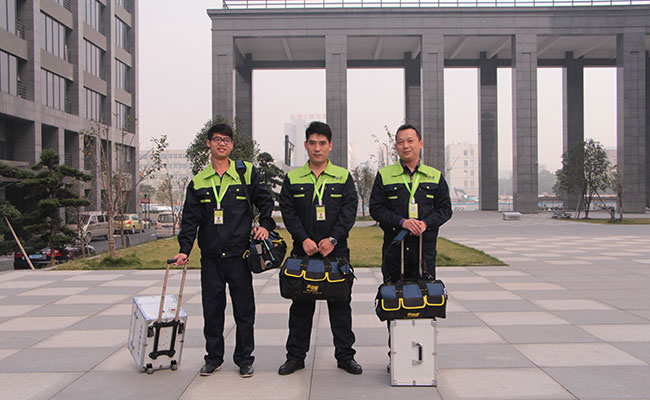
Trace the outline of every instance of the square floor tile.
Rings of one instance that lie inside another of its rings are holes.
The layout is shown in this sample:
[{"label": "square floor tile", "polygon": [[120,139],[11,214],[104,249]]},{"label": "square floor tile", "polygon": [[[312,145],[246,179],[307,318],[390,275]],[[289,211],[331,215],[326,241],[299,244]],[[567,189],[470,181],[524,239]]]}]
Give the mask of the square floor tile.
[{"label": "square floor tile", "polygon": [[15,354],[4,361],[0,366],[0,373],[9,372],[84,372],[89,370],[112,354],[114,350],[110,348],[89,349],[87,348],[47,349],[37,348],[35,349],[27,349]]},{"label": "square floor tile", "polygon": [[81,287],[48,287],[44,288],[40,288],[20,293],[19,296],[68,296],[77,294],[87,289]]},{"label": "square floor tile", "polygon": [[85,317],[73,316],[69,316],[67,317],[17,317],[0,324],[0,331],[10,331],[43,330],[48,331],[64,329],[82,320]]},{"label": "square floor tile", "polygon": [[650,324],[628,324],[624,325],[580,325],[580,327],[595,336],[607,342],[646,342],[650,341]]},{"label": "square floor tile", "polygon": [[110,304],[119,302],[129,297],[129,296],[121,294],[97,294],[93,295],[75,295],[67,297],[56,302],[56,304]]},{"label": "square floor tile", "polygon": [[2,387],[3,397],[9,399],[48,399],[55,394],[80,377],[84,373],[2,373],[0,376],[0,387]]},{"label": "square floor tile", "polygon": [[595,300],[583,299],[549,299],[547,300],[540,299],[531,301],[541,307],[548,310],[613,310],[612,307]]},{"label": "square floor tile", "polygon": [[452,293],[450,293],[450,297],[460,300],[520,300],[521,297],[509,291],[501,290],[499,291],[455,291]]},{"label": "square floor tile", "polygon": [[595,366],[638,366],[647,365],[642,361],[615,347],[606,343],[572,343],[568,344],[560,343],[555,344],[521,344],[515,345],[516,348],[537,365],[542,367]]},{"label": "square floor tile", "polygon": [[444,344],[437,347],[437,367],[447,369],[470,368],[495,368],[518,367],[534,367],[533,364],[510,344]]},{"label": "square floor tile", "polygon": [[40,305],[0,305],[0,317],[13,317],[23,315],[42,306]]},{"label": "square floor tile", "polygon": [[489,325],[550,325],[567,324],[569,323],[550,313],[544,312],[481,312],[475,314]]},{"label": "square floor tile", "polygon": [[560,291],[565,289],[561,286],[551,283],[533,282],[529,283],[521,282],[504,282],[502,283],[498,283],[498,285],[507,290],[512,291],[541,291],[539,290],[548,291],[552,291],[556,290]]},{"label": "square floor tile", "polygon": [[110,330],[69,330],[58,333],[38,343],[34,348],[86,348],[109,347],[113,348],[125,345],[127,344],[129,329],[112,329]]},{"label": "square floor tile", "polygon": [[504,343],[503,338],[489,328],[484,326],[474,327],[455,327],[439,326],[438,328],[437,342],[440,344],[483,344]]},{"label": "square floor tile", "polygon": [[579,328],[572,325],[504,325],[502,326],[494,326],[493,329],[507,341],[511,343],[572,343],[577,342],[581,343],[588,342],[598,342],[599,339]]},{"label": "square floor tile", "polygon": [[570,393],[541,370],[534,368],[499,368],[497,369],[456,369],[440,370],[438,376],[438,388],[444,399],[475,400],[510,400],[533,399],[545,400],[558,399],[575,399]]},{"label": "square floor tile", "polygon": [[544,368],[544,372],[580,399],[647,399],[650,392],[650,367],[619,366],[615,368],[607,367],[552,367]]}]

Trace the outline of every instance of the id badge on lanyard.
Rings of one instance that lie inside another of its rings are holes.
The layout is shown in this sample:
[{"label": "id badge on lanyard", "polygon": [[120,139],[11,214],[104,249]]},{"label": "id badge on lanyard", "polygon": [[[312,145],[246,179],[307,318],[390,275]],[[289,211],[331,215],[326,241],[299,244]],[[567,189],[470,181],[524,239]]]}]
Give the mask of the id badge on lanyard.
[{"label": "id badge on lanyard", "polygon": [[409,203],[409,218],[412,219],[417,219],[418,217],[418,204],[416,203]]},{"label": "id badge on lanyard", "polygon": [[214,222],[212,222],[216,225],[223,225],[224,223],[224,215],[223,210],[219,209],[214,209]]},{"label": "id badge on lanyard", "polygon": [[224,225],[224,212],[221,206],[221,202],[227,191],[230,181],[225,184],[221,178],[220,190],[218,193],[216,187],[213,176],[212,181],[213,191],[215,198],[217,206],[213,211],[213,225]]},{"label": "id badge on lanyard", "polygon": [[317,206],[316,207],[316,220],[319,221],[325,221],[326,219],[326,217],[325,206],[319,205]]},{"label": "id badge on lanyard", "polygon": [[314,177],[310,175],[314,186],[314,196],[318,198],[318,204],[316,207],[316,221],[326,221],[326,214],[325,207],[323,204],[323,199],[327,178],[325,177],[319,191],[317,187],[317,181]]}]

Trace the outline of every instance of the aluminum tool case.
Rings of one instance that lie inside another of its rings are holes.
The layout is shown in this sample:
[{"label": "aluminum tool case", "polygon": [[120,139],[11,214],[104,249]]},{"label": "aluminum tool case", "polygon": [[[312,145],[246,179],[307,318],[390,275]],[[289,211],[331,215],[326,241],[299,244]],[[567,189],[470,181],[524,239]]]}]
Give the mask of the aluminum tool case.
[{"label": "aluminum tool case", "polygon": [[169,270],[169,263],[168,265],[163,285],[163,291],[161,296],[150,296],[134,297],[131,316],[128,347],[136,363],[141,370],[151,374],[155,370],[169,368],[175,371],[180,365],[185,333],[187,327],[187,315],[180,306],[182,299],[182,293],[186,275],[186,267],[183,272],[180,291],[178,296],[165,294]]},{"label": "aluminum tool case", "polygon": [[436,336],[437,332],[435,319],[414,319],[410,320],[390,320],[390,369],[392,386],[436,386]]}]

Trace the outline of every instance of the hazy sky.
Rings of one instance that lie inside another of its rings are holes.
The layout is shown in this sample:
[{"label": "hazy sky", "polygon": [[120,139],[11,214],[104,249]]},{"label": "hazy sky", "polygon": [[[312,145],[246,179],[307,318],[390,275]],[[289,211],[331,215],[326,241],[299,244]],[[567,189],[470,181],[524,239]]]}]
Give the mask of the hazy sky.
[{"label": "hazy sky", "polygon": [[[171,148],[186,148],[211,114],[211,73],[210,22],[205,9],[222,7],[220,1],[194,0],[190,1],[158,0],[140,0],[139,16],[140,20],[139,124],[141,148],[150,148],[150,138],[168,134]],[[284,122],[290,122],[290,114],[325,114],[325,70],[292,70],[274,71],[253,71],[253,126],[254,138],[263,150],[280,159],[283,153]],[[350,143],[355,143],[358,162],[362,162],[377,151],[372,134],[385,138],[385,125],[393,132],[404,117],[403,70],[399,69],[381,70],[348,70],[348,135]],[[445,143],[478,143],[477,89],[477,69],[445,69]],[[562,70],[557,68],[540,68],[538,74],[538,124],[539,164],[553,170],[560,168],[562,136]],[[585,69],[585,137],[592,137],[606,146],[616,146],[616,77],[614,68]],[[512,169],[511,69],[498,69],[499,118],[499,169]]]}]

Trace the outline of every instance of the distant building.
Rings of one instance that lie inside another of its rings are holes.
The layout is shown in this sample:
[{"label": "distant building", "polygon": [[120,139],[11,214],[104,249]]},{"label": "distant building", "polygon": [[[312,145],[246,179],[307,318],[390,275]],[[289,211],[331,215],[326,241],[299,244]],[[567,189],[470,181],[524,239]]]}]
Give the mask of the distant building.
[{"label": "distant building", "polygon": [[[192,164],[186,157],[186,149],[167,149],[161,156],[162,162],[166,164],[166,167],[157,172],[152,176],[142,181],[142,185],[149,185],[157,189],[168,174],[177,182],[181,181],[185,182],[185,187],[193,177],[192,170]],[[141,165],[146,165],[149,160],[144,159],[151,155],[145,151],[140,151],[140,161]]]},{"label": "distant building", "polygon": [[[138,167],[136,157],[139,140],[137,120],[138,88],[138,0],[87,0],[83,1],[57,0],[30,1],[20,0],[0,0],[0,161],[25,167],[38,161],[43,149],[52,149],[58,153],[61,163],[95,175],[98,168],[93,158],[85,155],[102,147],[113,150],[118,142],[124,145],[124,159],[111,162],[126,164],[126,170],[135,178]],[[101,122],[108,130],[111,143],[84,144],[80,132],[94,126],[94,121]],[[84,196],[91,201],[90,209],[100,209],[102,194],[96,179],[84,186]],[[0,189],[0,195],[16,205],[23,202],[22,192],[13,186]],[[135,211],[136,196],[131,196],[131,202],[127,206],[127,211]]]},{"label": "distant building", "polygon": [[617,165],[617,148],[615,147],[607,146],[609,147],[605,147],[605,148],[607,155],[607,159],[609,160],[610,164],[612,167]]},{"label": "distant building", "polygon": [[284,132],[284,163],[290,166],[303,166],[309,158],[304,148],[305,132],[308,125],[313,121],[321,121],[326,122],[326,118],[325,114],[290,114],[290,122],[285,123]]},{"label": "distant building", "polygon": [[479,180],[478,169],[478,144],[461,143],[457,144],[450,144],[446,146],[446,165],[444,173],[450,188],[450,197],[456,201],[463,201],[477,199],[479,192],[478,184]]}]

